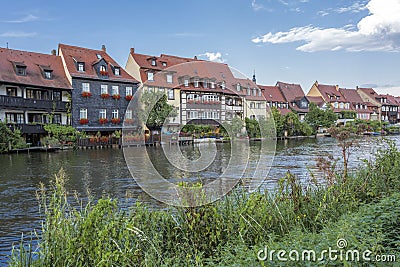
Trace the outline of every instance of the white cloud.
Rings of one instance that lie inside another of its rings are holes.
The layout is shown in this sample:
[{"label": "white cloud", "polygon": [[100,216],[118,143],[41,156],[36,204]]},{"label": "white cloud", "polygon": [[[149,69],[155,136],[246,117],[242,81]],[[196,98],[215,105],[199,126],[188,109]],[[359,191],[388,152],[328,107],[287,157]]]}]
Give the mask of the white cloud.
[{"label": "white cloud", "polygon": [[225,61],[222,57],[222,54],[219,52],[206,52],[206,53],[198,55],[198,56],[203,57],[205,56],[209,61],[217,62],[222,63]]},{"label": "white cloud", "polygon": [[22,18],[15,20],[6,21],[4,22],[11,23],[24,23],[29,22],[36,21],[40,18],[31,14],[28,15]]},{"label": "white cloud", "polygon": [[338,50],[355,51],[392,51],[400,52],[400,0],[371,0],[366,6],[371,14],[360,20],[355,29],[347,25],[341,28],[321,28],[310,25],[306,26],[293,28],[286,32],[268,33],[262,36],[252,39],[252,42],[257,44],[262,43],[271,43],[276,44],[280,43],[305,42],[305,44],[297,47],[297,50],[311,52],[329,50],[334,51]]},{"label": "white cloud", "polygon": [[365,2],[356,2],[351,5],[346,7],[344,7],[338,8],[334,10],[335,12],[342,13],[348,12],[357,13],[367,9]]},{"label": "white cloud", "polygon": [[6,37],[15,38],[32,37],[37,35],[37,33],[35,32],[30,32],[32,33],[26,32],[7,32],[0,34],[0,37]]},{"label": "white cloud", "polygon": [[386,86],[384,87],[376,87],[375,91],[376,90],[379,94],[388,94],[396,96],[400,96],[400,86]]},{"label": "white cloud", "polygon": [[251,7],[252,7],[254,11],[258,11],[264,9],[264,6],[260,4],[256,3],[256,0],[252,0]]},{"label": "white cloud", "polygon": [[329,12],[321,10],[322,11],[318,11],[317,14],[318,15],[322,16],[323,17],[329,15]]}]

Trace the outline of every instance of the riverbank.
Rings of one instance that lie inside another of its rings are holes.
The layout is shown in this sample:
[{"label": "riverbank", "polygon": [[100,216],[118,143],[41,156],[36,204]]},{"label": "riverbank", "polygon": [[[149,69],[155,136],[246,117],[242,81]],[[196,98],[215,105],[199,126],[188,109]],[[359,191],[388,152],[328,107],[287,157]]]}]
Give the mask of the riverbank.
[{"label": "riverbank", "polygon": [[[373,255],[389,255],[398,253],[399,236],[395,233],[399,227],[400,215],[398,209],[393,208],[400,206],[400,182],[398,176],[400,172],[400,152],[392,143],[381,148],[375,155],[375,159],[345,178],[340,171],[335,172],[335,182],[329,186],[322,186],[316,183],[305,185],[295,175],[289,174],[278,182],[279,186],[274,190],[247,194],[239,189],[216,203],[198,208],[179,208],[155,209],[139,203],[127,210],[118,208],[118,200],[105,198],[78,209],[71,198],[66,198],[65,177],[62,171],[46,192],[42,187],[41,196],[42,210],[45,216],[44,235],[40,237],[39,248],[31,247],[32,251],[26,249],[14,250],[11,266],[30,261],[32,266],[70,265],[75,266],[105,266],[116,265],[139,266],[199,266],[203,265],[220,266],[229,266],[233,265],[246,266],[272,265],[303,266],[309,262],[282,262],[275,258],[267,262],[258,260],[259,252],[265,248],[277,250],[296,250],[313,249],[321,251],[330,247],[336,248],[338,239],[348,240],[348,249],[370,250]],[[320,264],[345,264],[345,260],[333,260],[325,259]]]}]

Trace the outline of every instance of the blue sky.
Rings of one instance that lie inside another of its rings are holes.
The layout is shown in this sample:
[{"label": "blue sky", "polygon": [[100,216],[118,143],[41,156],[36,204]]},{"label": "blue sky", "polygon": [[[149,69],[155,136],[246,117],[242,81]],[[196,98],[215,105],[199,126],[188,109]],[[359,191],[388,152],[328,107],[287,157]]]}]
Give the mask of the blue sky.
[{"label": "blue sky", "polygon": [[47,53],[57,48],[58,43],[62,43],[98,49],[105,44],[110,55],[124,67],[131,47],[135,47],[135,52],[156,55],[163,53],[187,57],[198,56],[224,62],[250,76],[255,68],[258,82],[265,85],[273,85],[278,81],[300,83],[306,93],[317,79],[319,83],[336,84],[348,88],[359,86],[374,86],[379,92],[400,95],[400,77],[399,73],[400,51],[400,0],[360,0],[356,1],[340,0],[335,1],[315,0],[293,0],[181,1],[70,1],[21,0],[2,3],[2,12],[0,16],[0,46],[5,48],[8,41],[9,48]]}]

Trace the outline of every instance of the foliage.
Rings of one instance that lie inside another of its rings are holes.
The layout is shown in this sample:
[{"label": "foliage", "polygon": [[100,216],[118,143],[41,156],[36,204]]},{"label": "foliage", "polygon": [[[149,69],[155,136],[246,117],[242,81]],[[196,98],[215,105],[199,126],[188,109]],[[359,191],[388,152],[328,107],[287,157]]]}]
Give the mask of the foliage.
[{"label": "foliage", "polygon": [[315,134],[319,127],[330,128],[335,122],[337,120],[337,116],[333,111],[331,106],[329,104],[325,110],[320,109],[316,104],[311,102],[309,106],[309,111],[305,117],[305,121],[313,128]]},{"label": "foliage", "polygon": [[26,147],[26,143],[22,137],[21,136],[21,132],[17,129],[13,130],[15,131],[10,130],[4,122],[0,122],[0,153],[9,151],[9,148],[14,149],[22,148]]},{"label": "foliage", "polygon": [[276,135],[280,137],[284,136],[284,133],[285,121],[284,117],[276,107],[272,107],[271,109],[273,117],[275,124],[276,131]]},{"label": "foliage", "polygon": [[260,138],[261,136],[261,132],[259,124],[257,120],[255,119],[251,119],[246,117],[245,120],[245,125],[248,137],[253,138]]},{"label": "foliage", "polygon": [[244,122],[240,117],[236,116],[229,122],[225,122],[222,124],[223,132],[226,132],[230,137],[234,138],[241,137],[245,126],[245,124]]},{"label": "foliage", "polygon": [[356,119],[357,115],[358,114],[354,111],[348,110],[342,110],[340,113],[341,120],[342,119]]},{"label": "foliage", "polygon": [[165,93],[159,92],[154,92],[144,91],[141,96],[141,109],[138,115],[141,121],[145,123],[148,128],[151,129],[161,128],[165,122],[168,122],[168,118],[175,117],[177,113],[176,109],[171,105],[167,103],[167,97]]},{"label": "foliage", "polygon": [[46,124],[48,125],[44,125],[44,130],[48,133],[49,137],[53,137],[61,143],[70,142],[75,142],[77,138],[77,134],[78,134],[77,130],[75,129],[71,126],[54,124]]}]

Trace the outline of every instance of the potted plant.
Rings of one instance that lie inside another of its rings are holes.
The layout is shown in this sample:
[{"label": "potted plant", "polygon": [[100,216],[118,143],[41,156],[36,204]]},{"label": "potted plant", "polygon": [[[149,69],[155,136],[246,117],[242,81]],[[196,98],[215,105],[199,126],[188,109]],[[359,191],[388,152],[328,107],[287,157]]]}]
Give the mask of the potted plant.
[{"label": "potted plant", "polygon": [[82,94],[82,97],[90,97],[93,95],[89,92],[85,92],[87,91],[83,92],[82,92],[81,96]]},{"label": "potted plant", "polygon": [[132,124],[134,120],[132,119],[125,119],[124,122],[126,124]]},{"label": "potted plant", "polygon": [[89,122],[89,120],[87,118],[83,118],[79,120],[79,123],[82,125],[90,123]]},{"label": "potted plant", "polygon": [[110,97],[111,96],[107,93],[102,93],[101,96],[101,98],[106,99]]},{"label": "potted plant", "polygon": [[120,118],[112,118],[111,121],[113,124],[119,124],[121,122]]},{"label": "potted plant", "polygon": [[112,98],[118,100],[122,97],[118,94],[114,94],[113,96],[112,94]]},{"label": "potted plant", "polygon": [[108,76],[108,72],[106,71],[100,71],[100,75],[104,76]]},{"label": "potted plant", "polygon": [[125,98],[125,99],[129,101],[134,97],[131,95],[126,95]]},{"label": "potted plant", "polygon": [[100,124],[104,124],[108,122],[108,119],[106,118],[100,118],[99,121]]}]

